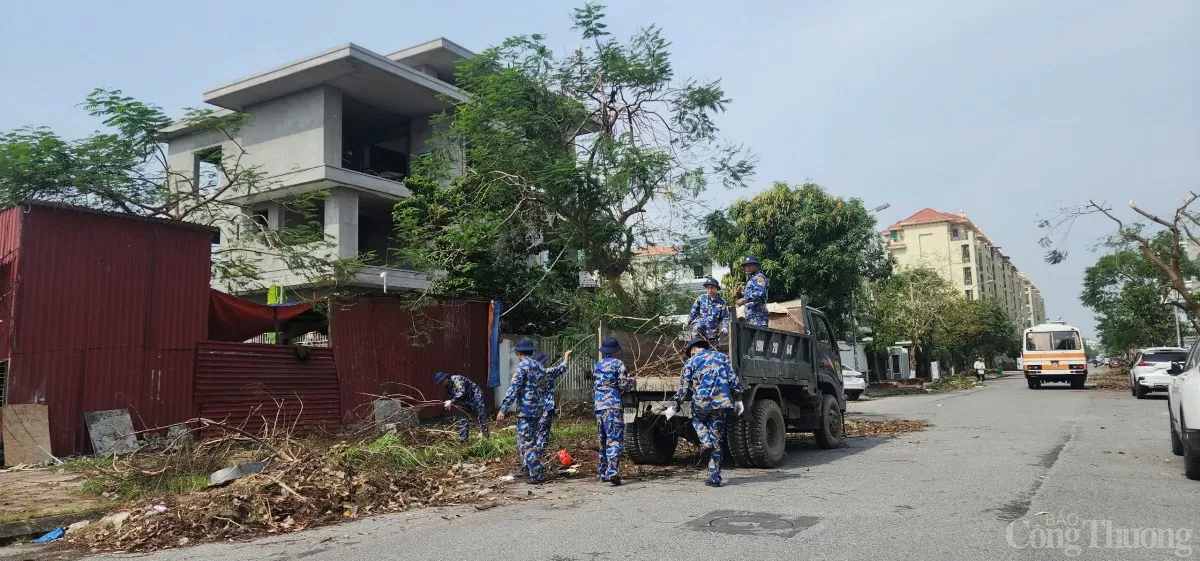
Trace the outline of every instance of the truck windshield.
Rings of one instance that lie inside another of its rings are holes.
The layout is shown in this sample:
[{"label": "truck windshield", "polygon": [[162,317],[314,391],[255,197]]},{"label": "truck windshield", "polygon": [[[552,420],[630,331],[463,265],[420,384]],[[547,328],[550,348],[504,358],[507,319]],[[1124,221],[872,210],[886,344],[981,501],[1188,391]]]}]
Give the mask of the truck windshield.
[{"label": "truck windshield", "polygon": [[1040,332],[1030,333],[1026,335],[1025,351],[1033,351],[1072,350],[1080,350],[1082,347],[1077,333],[1073,331],[1058,331],[1056,332]]}]

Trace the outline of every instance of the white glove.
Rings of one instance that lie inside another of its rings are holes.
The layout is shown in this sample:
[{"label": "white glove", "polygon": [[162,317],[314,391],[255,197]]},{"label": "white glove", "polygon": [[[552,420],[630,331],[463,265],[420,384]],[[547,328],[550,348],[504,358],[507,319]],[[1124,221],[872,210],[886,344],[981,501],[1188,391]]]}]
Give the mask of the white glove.
[{"label": "white glove", "polygon": [[664,415],[666,419],[670,419],[675,416],[677,412],[675,406],[671,405],[665,410]]},{"label": "white glove", "polygon": [[734,408],[736,416],[741,416],[744,412],[745,408],[743,402],[737,401]]},{"label": "white glove", "polygon": [[446,409],[450,409],[453,405],[453,400],[446,400],[444,403],[444,408]]}]

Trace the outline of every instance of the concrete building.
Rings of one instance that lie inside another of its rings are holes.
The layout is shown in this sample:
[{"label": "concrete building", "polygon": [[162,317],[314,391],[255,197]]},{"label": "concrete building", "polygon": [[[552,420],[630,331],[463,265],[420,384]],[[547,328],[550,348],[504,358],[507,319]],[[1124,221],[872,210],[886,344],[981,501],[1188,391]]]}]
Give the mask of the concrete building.
[{"label": "concrete building", "polygon": [[888,253],[899,267],[927,267],[936,271],[951,283],[967,299],[993,299],[1000,303],[1020,329],[1043,322],[1045,318],[1045,308],[1041,296],[1033,282],[1014,265],[1008,255],[961,211],[956,215],[925,208],[913,215],[892,225],[883,232]]},{"label": "concrete building", "polygon": [[[230,192],[226,198],[240,206],[245,217],[273,230],[299,218],[284,207],[288,198],[317,190],[329,193],[315,217],[334,242],[336,255],[348,259],[369,251],[377,257],[376,265],[359,274],[353,285],[374,288],[386,282],[389,287],[421,289],[429,284],[425,275],[381,259],[390,250],[393,233],[392,206],[410,193],[404,182],[415,159],[426,152],[435,132],[430,118],[467,96],[455,86],[455,63],[474,54],[444,37],[385,55],[349,43],[205,91],[203,101],[219,108],[220,113],[243,112],[251,119],[236,138],[226,138],[177,123],[163,130],[161,137],[168,144],[169,166],[189,179],[200,178],[205,163],[232,153],[243,154],[242,166],[257,168],[270,186],[252,193]],[[297,288],[310,283],[273,258],[263,258],[264,283]]]}]

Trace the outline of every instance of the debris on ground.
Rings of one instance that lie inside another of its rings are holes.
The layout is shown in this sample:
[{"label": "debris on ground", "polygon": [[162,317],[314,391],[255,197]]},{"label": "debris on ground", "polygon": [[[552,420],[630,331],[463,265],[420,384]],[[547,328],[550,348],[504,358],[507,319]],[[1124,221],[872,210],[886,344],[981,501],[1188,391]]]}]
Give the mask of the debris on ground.
[{"label": "debris on ground", "polygon": [[974,388],[977,384],[977,380],[975,377],[959,376],[951,376],[953,377],[941,378],[932,381],[924,385],[925,389],[931,392],[935,392],[956,391]]},{"label": "debris on ground", "polygon": [[1128,370],[1122,369],[1112,369],[1097,375],[1089,376],[1088,383],[1096,389],[1112,391],[1129,391],[1130,387],[1129,376]]},{"label": "debris on ground", "polygon": [[878,420],[870,419],[847,419],[844,424],[845,436],[850,438],[859,437],[893,437],[908,433],[922,431],[932,425],[928,422],[923,420],[895,419]]}]

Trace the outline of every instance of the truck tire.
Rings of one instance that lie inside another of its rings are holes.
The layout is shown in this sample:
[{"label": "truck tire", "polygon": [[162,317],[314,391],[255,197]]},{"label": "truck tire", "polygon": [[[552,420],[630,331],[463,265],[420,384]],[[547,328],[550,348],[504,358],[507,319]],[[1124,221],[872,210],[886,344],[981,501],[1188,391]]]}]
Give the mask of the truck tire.
[{"label": "truck tire", "polygon": [[626,427],[625,436],[629,458],[637,464],[666,465],[672,461],[677,446],[678,440],[674,433],[668,432],[665,419],[658,417],[638,419]]},{"label": "truck tire", "polygon": [[726,455],[738,468],[746,468],[755,467],[752,459],[747,435],[748,415],[739,416],[731,415],[727,416],[725,440],[726,446]]},{"label": "truck tire", "polygon": [[754,403],[751,410],[747,412],[750,417],[743,422],[747,425],[745,432],[748,438],[750,460],[755,468],[773,468],[779,466],[786,453],[786,424],[779,404],[773,400],[763,399]]},{"label": "truck tire", "polygon": [[1084,389],[1086,381],[1086,375],[1082,375],[1080,376],[1076,376],[1072,379],[1071,384],[1072,389]]},{"label": "truck tire", "polygon": [[1027,378],[1027,384],[1029,389],[1037,389],[1039,386],[1036,381],[1032,378]]},{"label": "truck tire", "polygon": [[830,395],[824,395],[821,408],[820,426],[814,433],[818,446],[823,449],[831,449],[839,446],[844,432],[843,417],[836,399]]}]

